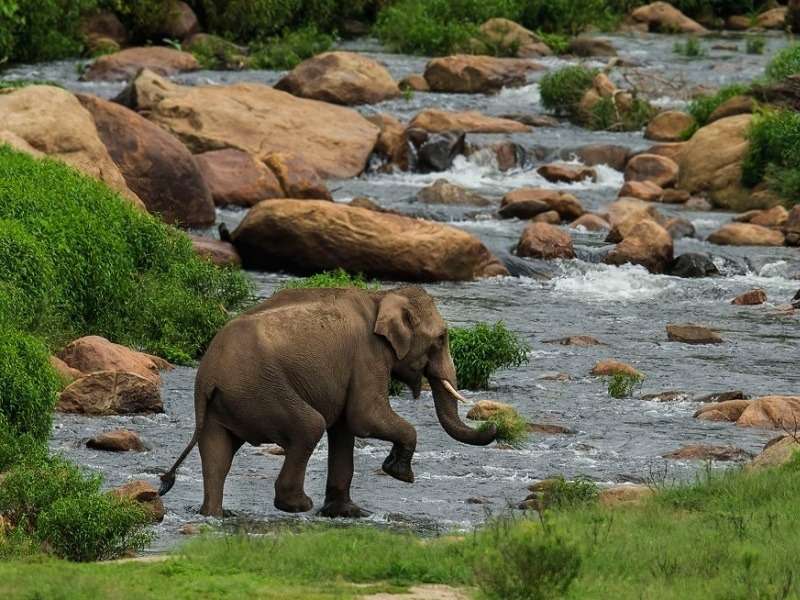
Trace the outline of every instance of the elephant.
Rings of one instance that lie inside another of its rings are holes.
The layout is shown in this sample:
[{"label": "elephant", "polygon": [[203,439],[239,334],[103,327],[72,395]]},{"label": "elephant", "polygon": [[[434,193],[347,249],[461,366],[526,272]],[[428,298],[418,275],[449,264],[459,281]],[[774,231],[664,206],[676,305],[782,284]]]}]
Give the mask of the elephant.
[{"label": "elephant", "polygon": [[328,517],[361,517],[368,514],[351,500],[350,491],[354,470],[353,456],[355,437],[380,439],[394,444],[382,465],[383,472],[403,482],[415,481],[411,463],[418,439],[414,427],[390,408],[388,387],[392,377],[409,386],[415,399],[420,396],[423,376],[431,385],[437,417],[447,435],[465,444],[486,445],[494,441],[498,431],[493,424],[480,431],[467,426],[459,417],[456,372],[450,352],[447,326],[430,295],[420,286],[404,286],[387,290],[367,290],[356,288],[286,288],[232,319],[214,336],[199,364],[195,384],[195,429],[190,441],[171,469],[161,476],[160,496],[170,491],[175,481],[176,470],[195,445],[199,445],[204,492],[201,514],[222,517],[223,487],[235,453],[246,442],[252,445],[275,443],[285,448],[285,461],[275,482],[274,507],[292,513],[309,511],[314,505],[303,489],[308,460],[325,432],[329,438],[325,501],[317,514]]}]

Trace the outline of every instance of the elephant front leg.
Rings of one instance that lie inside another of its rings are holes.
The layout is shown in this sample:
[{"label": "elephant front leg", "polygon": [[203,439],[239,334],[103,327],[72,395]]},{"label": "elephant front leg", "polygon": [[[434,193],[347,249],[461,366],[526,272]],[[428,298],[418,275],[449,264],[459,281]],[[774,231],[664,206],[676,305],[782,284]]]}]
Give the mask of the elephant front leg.
[{"label": "elephant front leg", "polygon": [[348,429],[345,421],[341,420],[328,431],[328,474],[327,478],[325,502],[319,512],[320,516],[330,517],[359,518],[369,516],[368,512],[363,510],[350,499],[350,490],[354,469],[353,456],[355,435]]},{"label": "elephant front leg", "polygon": [[382,466],[383,471],[394,478],[404,482],[413,483],[415,478],[411,466],[411,461],[415,452],[417,436],[416,431],[412,425],[391,410],[387,401],[385,410],[371,413],[369,422],[364,422],[359,414],[350,417],[351,427],[359,437],[369,437],[393,442],[393,447]]},{"label": "elephant front leg", "polygon": [[411,468],[411,462],[414,452],[413,448],[410,449],[398,443],[394,443],[392,449],[382,465],[382,471],[399,480],[411,483],[414,483],[414,474]]}]

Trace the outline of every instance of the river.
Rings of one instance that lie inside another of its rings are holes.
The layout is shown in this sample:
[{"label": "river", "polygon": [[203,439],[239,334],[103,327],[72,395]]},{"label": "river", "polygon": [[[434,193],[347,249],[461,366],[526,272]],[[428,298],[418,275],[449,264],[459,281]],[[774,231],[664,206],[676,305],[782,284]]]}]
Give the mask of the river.
[{"label": "river", "polygon": [[[663,459],[663,455],[689,443],[735,446],[756,454],[776,432],[740,428],[730,424],[694,420],[698,402],[645,402],[640,396],[674,389],[700,395],[740,388],[752,397],[769,394],[800,394],[798,318],[775,309],[788,302],[800,286],[800,254],[796,248],[742,248],[715,246],[702,240],[733,215],[721,212],[692,212],[675,205],[658,206],[664,214],[686,216],[697,229],[697,237],[677,240],[675,254],[692,251],[711,255],[724,276],[694,280],[652,275],[637,266],[603,266],[604,234],[572,232],[578,256],[574,261],[524,261],[509,254],[526,223],[516,220],[495,220],[491,208],[426,206],[413,203],[415,191],[441,177],[494,199],[518,187],[556,187],[571,191],[589,211],[615,198],[623,181],[621,172],[600,166],[598,182],[553,186],[537,175],[534,168],[582,145],[609,142],[640,150],[651,145],[640,133],[592,132],[566,124],[509,137],[545,159],[532,159],[527,167],[503,173],[485,153],[458,159],[449,172],[426,175],[408,173],[366,174],[354,180],[328,182],[338,202],[363,194],[388,207],[448,223],[472,233],[526,276],[426,285],[447,321],[460,326],[501,321],[532,346],[528,364],[496,373],[488,391],[464,393],[470,400],[491,399],[508,402],[532,422],[566,426],[572,434],[532,434],[522,449],[466,447],[447,437],[437,422],[429,391],[415,402],[408,391],[391,399],[395,410],[416,426],[420,438],[414,464],[417,480],[411,486],[378,473],[389,447],[380,441],[358,440],[352,498],[374,514],[367,520],[434,532],[468,528],[492,514],[517,505],[526,495],[529,483],[558,474],[570,479],[583,475],[603,485],[643,482],[659,485],[692,478],[706,470],[705,462]],[[93,472],[102,473],[109,488],[137,478],[158,486],[158,474],[170,466],[190,437],[194,424],[192,396],[194,368],[180,367],[164,375],[164,414],[103,419],[57,415],[51,447]],[[788,44],[784,34],[767,34],[767,55],[745,54],[743,37],[730,35],[702,39],[708,55],[689,59],[672,50],[680,37],[653,35],[608,35],[620,56],[635,66],[628,71],[648,98],[662,106],[682,107],[692,86],[746,82],[760,76],[770,53]],[[240,517],[226,523],[254,530],[276,521],[314,521],[313,515],[287,516],[272,507],[273,485],[282,459],[246,445],[239,451],[227,481],[225,504]],[[538,73],[532,73],[527,86],[488,96],[420,94],[358,109],[366,114],[388,111],[406,122],[421,109],[476,110],[492,115],[511,113],[547,114],[538,100]],[[177,545],[183,526],[206,521],[196,513],[203,496],[198,452],[194,451],[179,470],[176,486],[164,499],[167,513],[163,522],[155,527],[154,552]],[[123,86],[78,81],[79,61],[16,67],[2,74],[7,79],[33,77],[54,80],[71,90],[112,98]],[[633,365],[647,377],[633,398],[610,398],[603,380],[588,375],[595,362],[613,358]],[[85,448],[88,436],[123,426],[139,432],[153,449],[145,453],[111,454]],[[364,52],[384,62],[396,78],[423,71],[426,59],[385,53],[373,41],[342,42],[342,49]],[[284,74],[272,71],[202,72],[173,78],[182,84],[252,82],[273,84]],[[707,324],[724,338],[725,344],[692,346],[666,341],[667,323]],[[319,507],[325,492],[326,450],[324,439],[310,461],[305,489]],[[732,306],[732,298],[757,286],[767,291],[768,303],[754,307]],[[573,334],[592,335],[609,346],[577,347],[544,343]],[[288,275],[254,272],[260,296],[267,297]],[[244,215],[243,210],[218,209],[218,219],[232,230]],[[578,62],[557,57],[540,60],[550,69]],[[568,382],[540,378],[552,372],[568,373]],[[503,137],[470,135],[470,141],[483,142]],[[490,504],[470,504],[472,497],[489,498]],[[601,68],[606,59],[585,62]],[[712,463],[711,468],[727,468],[728,463]],[[200,233],[216,236],[215,227]]]}]

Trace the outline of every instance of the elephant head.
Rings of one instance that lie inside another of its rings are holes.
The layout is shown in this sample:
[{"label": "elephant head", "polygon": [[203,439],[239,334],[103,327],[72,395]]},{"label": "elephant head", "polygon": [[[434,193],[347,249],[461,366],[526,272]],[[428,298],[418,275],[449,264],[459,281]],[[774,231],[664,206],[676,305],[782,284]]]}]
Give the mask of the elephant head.
[{"label": "elephant head", "polygon": [[492,425],[482,431],[478,431],[465,424],[458,415],[457,402],[465,400],[456,391],[457,383],[455,366],[450,351],[447,325],[436,308],[432,297],[419,286],[406,286],[390,291],[381,299],[373,333],[384,338],[392,348],[394,363],[391,375],[411,387],[414,398],[419,398],[423,376],[427,378],[431,386],[438,419],[446,433],[460,442],[475,445],[487,445],[496,438],[496,427]]}]

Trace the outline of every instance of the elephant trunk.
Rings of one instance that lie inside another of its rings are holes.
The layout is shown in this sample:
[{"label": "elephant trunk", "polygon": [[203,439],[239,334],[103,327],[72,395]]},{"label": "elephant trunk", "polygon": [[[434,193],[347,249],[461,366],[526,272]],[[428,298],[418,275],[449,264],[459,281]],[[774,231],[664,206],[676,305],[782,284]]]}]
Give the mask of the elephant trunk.
[{"label": "elephant trunk", "polygon": [[479,431],[465,424],[458,415],[457,402],[459,397],[448,381],[429,376],[428,379],[433,393],[437,416],[443,428],[448,435],[460,442],[472,445],[486,445],[494,441],[497,433],[496,425],[490,424],[486,429]]}]

